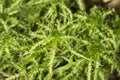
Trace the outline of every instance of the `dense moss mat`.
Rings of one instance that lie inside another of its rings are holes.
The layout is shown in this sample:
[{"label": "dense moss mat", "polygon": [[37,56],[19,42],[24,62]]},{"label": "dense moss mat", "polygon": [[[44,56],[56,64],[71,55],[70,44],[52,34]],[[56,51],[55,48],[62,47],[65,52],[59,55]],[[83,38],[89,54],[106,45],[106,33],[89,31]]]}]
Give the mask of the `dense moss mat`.
[{"label": "dense moss mat", "polygon": [[107,80],[110,73],[115,70],[120,74],[120,58],[119,60],[120,55],[119,51],[120,37],[120,20],[119,16],[115,11],[105,10],[104,9],[95,7],[91,9],[89,13],[80,10],[80,4],[78,0],[78,4],[74,13],[69,6],[70,3],[69,0],[1,0],[0,3],[0,80]]}]

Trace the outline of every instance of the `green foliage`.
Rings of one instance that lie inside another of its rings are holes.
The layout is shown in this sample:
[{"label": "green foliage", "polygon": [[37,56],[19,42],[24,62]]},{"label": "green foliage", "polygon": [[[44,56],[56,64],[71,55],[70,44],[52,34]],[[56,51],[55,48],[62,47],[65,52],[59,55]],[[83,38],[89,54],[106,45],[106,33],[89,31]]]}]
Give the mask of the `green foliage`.
[{"label": "green foliage", "polygon": [[[119,61],[120,61],[119,57],[120,31],[119,33],[120,27],[120,22],[119,24],[120,19],[118,15],[113,11],[107,11],[96,7],[92,8],[89,14],[84,11],[80,11],[73,13],[66,4],[70,0],[12,0],[1,0],[0,3],[0,62],[0,80],[7,80],[107,80],[108,75],[115,69],[120,73]],[[108,16],[112,14],[115,18],[111,21]],[[113,25],[109,25],[110,22]]]}]

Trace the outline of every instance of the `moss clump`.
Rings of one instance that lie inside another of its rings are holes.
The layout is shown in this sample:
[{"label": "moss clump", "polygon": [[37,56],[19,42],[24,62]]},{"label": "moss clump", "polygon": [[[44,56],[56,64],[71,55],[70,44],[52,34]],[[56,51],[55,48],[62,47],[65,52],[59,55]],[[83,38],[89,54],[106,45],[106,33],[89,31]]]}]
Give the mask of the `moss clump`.
[{"label": "moss clump", "polygon": [[[0,79],[13,80],[107,80],[109,74],[115,69],[119,72],[120,71],[119,62],[120,61],[119,56],[119,40],[120,42],[119,35],[119,28],[120,30],[119,23],[120,19],[116,13],[112,11],[107,11],[96,7],[92,8],[89,14],[84,11],[79,10],[73,14],[67,4],[67,0],[13,0],[9,1],[5,0],[1,0],[0,3],[0,62]],[[112,14],[116,17],[110,21],[108,16]],[[112,26],[107,23],[111,22]]]}]

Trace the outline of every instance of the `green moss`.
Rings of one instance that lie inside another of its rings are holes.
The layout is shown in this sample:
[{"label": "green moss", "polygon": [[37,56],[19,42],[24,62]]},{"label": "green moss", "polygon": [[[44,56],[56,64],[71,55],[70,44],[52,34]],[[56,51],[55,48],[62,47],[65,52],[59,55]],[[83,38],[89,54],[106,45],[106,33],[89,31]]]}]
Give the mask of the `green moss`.
[{"label": "green moss", "polygon": [[[82,11],[78,10],[73,13],[69,7],[69,1],[63,0],[13,0],[9,1],[5,0],[1,0],[0,3],[0,79],[11,80],[107,80],[108,75],[115,69],[120,73],[119,60],[120,62],[119,55],[119,46],[120,42],[119,31],[120,30],[119,23],[120,19],[116,12],[102,9],[95,7],[91,9],[89,13]],[[107,17],[112,14],[114,19],[110,20],[111,18]],[[109,25],[110,22],[113,25]]]}]

